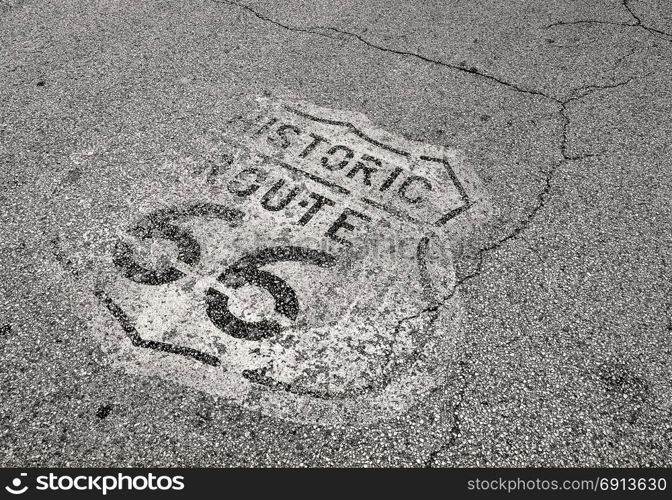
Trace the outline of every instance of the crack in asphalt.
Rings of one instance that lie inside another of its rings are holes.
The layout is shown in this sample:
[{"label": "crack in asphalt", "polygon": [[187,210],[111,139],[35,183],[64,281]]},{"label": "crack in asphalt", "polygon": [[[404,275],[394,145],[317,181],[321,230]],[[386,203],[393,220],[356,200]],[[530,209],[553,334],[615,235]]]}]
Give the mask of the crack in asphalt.
[{"label": "crack in asphalt", "polygon": [[546,172],[542,172],[544,176],[544,185],[537,195],[537,201],[525,218],[519,221],[517,226],[506,236],[480,249],[476,258],[478,262],[476,270],[457,279],[457,287],[481,274],[485,254],[497,249],[509,241],[518,237],[520,233],[526,229],[538,213],[545,205],[546,199],[551,191],[553,179],[557,170],[562,164],[572,161],[578,161],[600,155],[595,153],[586,153],[572,156],[568,151],[568,137],[571,120],[568,114],[568,105],[579,100],[598,90],[618,88],[628,84],[637,78],[631,77],[623,81],[612,84],[599,86],[597,85],[583,86],[573,90],[573,95],[565,100],[559,101],[560,107],[559,111],[562,122],[562,127],[560,139],[560,151],[562,158]]},{"label": "crack in asphalt", "polygon": [[[536,196],[537,201],[524,219],[518,221],[517,226],[506,236],[479,249],[476,259],[477,263],[473,271],[456,279],[454,289],[436,305],[429,307],[410,317],[400,319],[398,327],[404,322],[446,305],[460,286],[482,274],[485,255],[500,248],[508,242],[515,239],[528,227],[545,204],[552,188],[553,179],[558,169],[565,163],[598,156],[595,152],[573,155],[568,152],[569,130],[571,122],[568,108],[572,102],[576,102],[598,90],[614,89],[628,84],[638,78],[631,77],[623,81],[605,85],[585,85],[571,90],[569,98],[561,99],[538,90],[526,88],[472,67],[452,64],[430,58],[414,52],[402,51],[381,46],[366,39],[359,34],[331,27],[317,26],[304,28],[286,25],[263,15],[250,7],[233,0],[211,0],[216,3],[231,5],[245,10],[259,19],[290,31],[315,35],[335,40],[341,38],[326,34],[325,31],[331,32],[357,40],[367,46],[381,51],[418,59],[427,63],[447,68],[491,81],[519,92],[554,102],[557,106],[562,125],[559,141],[559,151],[562,158],[546,172],[541,172],[544,177],[543,187]],[[462,434],[460,414],[468,385],[468,361],[464,358],[458,362],[460,376],[462,380],[453,409],[453,424],[448,434],[448,439],[429,454],[424,463],[424,467],[432,467],[438,455],[444,450],[453,446]],[[634,26],[672,37],[672,35],[648,27],[642,24],[641,19],[632,12],[627,0],[623,0],[623,4],[635,20],[634,24],[587,21],[555,23],[546,27],[594,22],[600,24],[619,24],[625,26]]]},{"label": "crack in asphalt", "polygon": [[640,48],[633,48],[631,51],[616,59],[614,64],[613,71],[614,71],[618,68],[624,63],[626,59],[628,59],[634,55],[641,52],[646,49]]},{"label": "crack in asphalt", "polygon": [[430,452],[423,464],[423,468],[432,468],[435,464],[438,455],[443,451],[453,446],[458,439],[462,434],[462,428],[461,413],[462,407],[465,397],[468,384],[467,369],[467,361],[463,359],[459,361],[460,373],[460,378],[463,380],[461,386],[456,395],[456,401],[453,407],[452,415],[453,417],[453,423],[448,433],[448,439],[438,447]]},{"label": "crack in asphalt", "polygon": [[[567,112],[567,107],[571,102],[579,100],[597,90],[617,88],[628,84],[636,78],[631,77],[624,81],[609,85],[600,86],[594,85],[581,87],[574,90],[572,96],[561,102],[561,108],[560,112],[563,119],[563,124],[560,149],[563,158],[546,173],[544,188],[537,194],[537,202],[528,214],[511,233],[497,241],[479,250],[477,257],[477,265],[475,270],[457,280],[454,290],[468,281],[478,277],[482,272],[486,253],[496,250],[511,240],[516,239],[531,223],[537,214],[544,206],[552,187],[552,180],[558,168],[565,163],[580,160],[598,155],[591,153],[579,155],[570,155],[567,151],[567,138],[570,122]],[[453,411],[453,423],[448,440],[430,453],[424,467],[433,467],[437,456],[444,450],[450,448],[461,434],[461,419],[459,414],[468,385],[469,379],[466,375],[468,368],[468,363],[464,359],[459,362],[460,370],[460,375],[463,381],[463,385],[458,392],[458,399]],[[448,298],[452,297],[454,291]]]},{"label": "crack in asphalt", "polygon": [[[571,96],[560,102],[560,114],[563,124],[560,145],[560,151],[564,160],[569,161],[581,160],[590,157],[598,156],[598,154],[592,153],[587,153],[580,155],[570,155],[568,152],[568,135],[571,119],[568,113],[568,106],[573,102],[578,101],[598,90],[604,90],[613,89],[624,86],[636,79],[635,77],[630,77],[622,81],[616,82],[612,84],[600,85],[585,85],[571,90]],[[644,77],[650,76],[647,73]]]},{"label": "crack in asphalt", "polygon": [[[667,334],[672,334],[672,300],[665,305],[664,313],[666,320],[664,328]],[[664,269],[668,268],[669,264],[664,256],[660,258]],[[666,281],[666,277],[665,277],[663,272],[661,272],[661,277],[663,281]],[[668,294],[668,296],[672,297],[672,294]]]},{"label": "crack in asphalt", "polygon": [[334,32],[346,37],[353,38],[370,47],[381,51],[409,57],[415,58],[434,65],[445,67],[461,72],[484,78],[513,89],[518,92],[539,96],[540,97],[557,101],[558,100],[540,91],[532,89],[528,89],[514,83],[506,81],[498,77],[479,70],[475,67],[468,67],[457,64],[453,64],[430,58],[414,52],[402,51],[382,46],[368,40],[356,33],[347,31],[332,27],[325,26],[299,27],[287,25],[265,16],[248,6],[239,2],[232,0],[211,0],[215,3],[232,5],[245,10],[259,19],[291,31],[316,35],[337,40],[341,37],[330,36],[323,31]]},{"label": "crack in asphalt", "polygon": [[558,21],[545,26],[544,29],[548,29],[561,26],[566,26],[588,24],[596,24],[617,26],[642,29],[665,38],[672,41],[672,34],[652,27],[644,24],[639,16],[635,14],[630,5],[630,0],[623,0],[622,6],[625,8],[633,19],[631,23],[597,20]]},{"label": "crack in asphalt", "polygon": [[232,5],[245,10],[259,19],[270,23],[287,30],[297,32],[317,35],[323,37],[332,39],[336,39],[338,38],[317,31],[320,27],[309,27],[305,28],[287,25],[263,15],[257,11],[246,5],[232,0],[211,0],[215,3]]}]

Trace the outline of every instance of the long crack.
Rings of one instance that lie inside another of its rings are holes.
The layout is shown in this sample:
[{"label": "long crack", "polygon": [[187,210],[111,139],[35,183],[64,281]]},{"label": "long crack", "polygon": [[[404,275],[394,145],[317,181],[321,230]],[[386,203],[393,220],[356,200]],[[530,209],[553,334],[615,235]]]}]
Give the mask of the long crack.
[{"label": "long crack", "polygon": [[[537,202],[526,218],[519,222],[518,226],[510,233],[501,239],[479,250],[477,258],[477,265],[475,270],[457,280],[455,289],[468,281],[473,279],[481,274],[486,253],[493,251],[510,241],[517,238],[530,224],[536,215],[544,206],[552,187],[552,180],[558,168],[567,162],[580,160],[597,155],[590,153],[579,155],[570,155],[567,150],[569,128],[570,124],[567,107],[571,102],[579,100],[595,91],[603,89],[613,89],[630,83],[635,78],[630,78],[625,81],[610,85],[602,86],[585,86],[573,90],[573,96],[562,102],[560,112],[563,119],[563,125],[560,146],[560,150],[563,158],[546,174],[544,187],[537,195]],[[457,400],[453,410],[453,425],[450,430],[448,440],[430,453],[424,465],[426,467],[432,467],[435,463],[436,459],[441,452],[453,446],[461,434],[461,419],[460,414],[469,379],[466,375],[469,363],[464,359],[459,362],[462,385],[459,390]]]},{"label": "long crack", "polygon": [[[552,188],[553,179],[557,171],[564,163],[581,160],[599,155],[592,153],[573,155],[568,152],[570,119],[568,108],[571,103],[577,101],[598,90],[612,89],[629,84],[636,77],[631,77],[623,81],[608,85],[586,85],[571,90],[568,98],[560,99],[538,90],[526,88],[475,68],[452,64],[430,58],[414,52],[402,51],[381,46],[355,33],[331,27],[320,26],[303,28],[284,24],[267,17],[248,6],[232,0],[212,0],[216,3],[228,4],[245,10],[259,19],[287,30],[334,39],[338,39],[324,32],[332,32],[358,41],[371,48],[402,56],[415,58],[424,62],[483,78],[522,93],[543,98],[557,104],[562,125],[559,143],[561,159],[547,171],[542,173],[544,177],[543,187],[536,196],[536,202],[524,219],[520,220],[510,233],[496,241],[479,249],[476,259],[477,263],[474,270],[467,274],[458,278],[452,292],[437,305],[430,308],[443,307],[449,301],[460,286],[482,274],[485,255],[500,248],[508,242],[515,239],[528,227],[545,204]],[[469,380],[467,376],[468,362],[464,358],[459,362],[462,384],[457,393],[456,402],[453,408],[453,424],[448,434],[448,439],[429,454],[424,467],[432,467],[438,455],[444,450],[454,445],[462,434],[460,415]],[[643,25],[640,18],[631,10],[627,0],[623,0],[623,4],[633,17],[633,24],[607,22],[603,21],[582,21],[571,23],[555,23],[549,27],[565,24],[591,23],[606,24],[619,24],[625,26],[635,26],[657,33],[672,37],[668,34]],[[402,319],[399,324],[430,311],[426,309],[411,317]]]},{"label": "long crack", "polygon": [[562,159],[545,172],[543,188],[537,194],[537,201],[525,218],[519,221],[512,231],[505,236],[480,249],[476,257],[477,263],[475,270],[459,278],[456,283],[459,286],[481,274],[485,254],[496,250],[509,241],[517,238],[531,223],[537,214],[544,206],[552,187],[552,182],[556,172],[566,162],[582,160],[599,155],[594,153],[586,153],[578,155],[571,155],[568,150],[570,119],[568,112],[569,103],[575,102],[598,90],[617,88],[626,85],[635,80],[633,76],[624,81],[609,85],[599,86],[582,86],[572,91],[572,96],[560,102],[560,115],[562,122],[562,127],[559,147]]},{"label": "long crack", "polygon": [[672,34],[652,27],[644,24],[641,19],[634,11],[630,5],[630,0],[623,0],[622,6],[624,7],[632,18],[632,23],[608,21],[591,19],[589,20],[563,21],[558,21],[544,26],[544,29],[548,29],[556,27],[578,25],[595,24],[616,26],[640,29],[644,30],[672,41]]},{"label": "long crack", "polygon": [[459,361],[460,372],[460,376],[462,383],[456,395],[456,400],[452,410],[453,423],[448,433],[448,439],[437,448],[430,452],[423,464],[423,468],[432,468],[435,464],[438,455],[443,451],[453,446],[462,435],[462,427],[461,413],[462,407],[465,397],[468,384],[467,369],[468,365],[467,360],[463,359]]},{"label": "long crack", "polygon": [[324,32],[332,32],[353,39],[357,40],[367,46],[381,51],[403,56],[414,58],[433,65],[449,68],[453,70],[469,74],[492,81],[510,88],[518,92],[537,96],[558,102],[558,100],[540,91],[523,87],[515,83],[508,82],[496,76],[484,72],[474,67],[470,67],[449,63],[439,60],[430,58],[414,52],[397,50],[379,45],[367,39],[356,33],[332,27],[324,26],[300,27],[287,25],[265,16],[248,6],[244,4],[231,0],[211,0],[216,3],[232,5],[245,10],[259,19],[270,23],[290,31],[310,34],[332,39],[339,39]]}]

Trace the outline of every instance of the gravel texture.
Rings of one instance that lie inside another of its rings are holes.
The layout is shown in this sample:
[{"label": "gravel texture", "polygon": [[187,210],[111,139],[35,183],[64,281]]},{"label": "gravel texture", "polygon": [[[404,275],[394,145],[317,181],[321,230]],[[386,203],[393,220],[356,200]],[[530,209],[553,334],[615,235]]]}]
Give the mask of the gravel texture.
[{"label": "gravel texture", "polygon": [[[23,1],[0,2],[0,466],[672,466],[672,272],[672,148],[672,7],[666,0],[538,1],[326,1]],[[347,419],[331,425],[296,424],[160,377],[135,375],[116,367],[91,330],[91,313],[62,277],[96,271],[85,256],[97,252],[97,234],[115,234],[142,182],[157,175],[157,165],[177,163],[198,169],[209,162],[210,134],[254,96],[270,96],[365,115],[375,127],[408,140],[459,150],[486,190],[493,211],[486,221],[451,242],[464,316],[459,342],[444,380],[395,417],[360,427]]]}]

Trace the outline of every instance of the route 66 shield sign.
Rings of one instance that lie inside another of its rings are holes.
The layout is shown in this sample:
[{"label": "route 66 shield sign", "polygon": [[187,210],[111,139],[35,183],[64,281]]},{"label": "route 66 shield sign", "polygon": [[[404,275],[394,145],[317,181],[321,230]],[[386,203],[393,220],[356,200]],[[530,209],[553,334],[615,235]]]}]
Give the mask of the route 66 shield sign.
[{"label": "route 66 shield sign", "polygon": [[156,376],[214,394],[251,409],[280,418],[327,425],[345,422],[365,424],[403,412],[451,371],[462,315],[449,238],[478,223],[487,212],[482,189],[456,151],[415,143],[376,129],[363,116],[297,103],[257,99],[249,113],[233,116],[213,133],[214,160],[203,168],[166,162],[129,194],[127,219],[120,222],[106,254],[98,256],[89,287],[98,311],[91,316],[92,330],[115,365],[129,373]]}]

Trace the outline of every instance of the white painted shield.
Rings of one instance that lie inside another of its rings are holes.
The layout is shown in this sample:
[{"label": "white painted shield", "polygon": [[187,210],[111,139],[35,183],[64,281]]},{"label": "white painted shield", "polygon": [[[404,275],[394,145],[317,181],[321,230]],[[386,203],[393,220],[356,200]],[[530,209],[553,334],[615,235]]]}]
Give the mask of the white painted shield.
[{"label": "white painted shield", "polygon": [[373,128],[364,117],[305,104],[258,99],[251,114],[234,117],[217,132],[217,160],[201,173],[177,164],[157,165],[156,174],[132,190],[129,219],[119,223],[119,235],[108,255],[100,257],[91,286],[99,309],[92,317],[92,329],[114,364],[130,373],[157,376],[213,394],[275,417],[318,424],[367,423],[397,415],[437,384],[453,369],[453,356],[460,333],[462,309],[455,287],[455,272],[447,234],[456,235],[483,219],[486,204],[476,178],[456,151],[412,142]]}]

